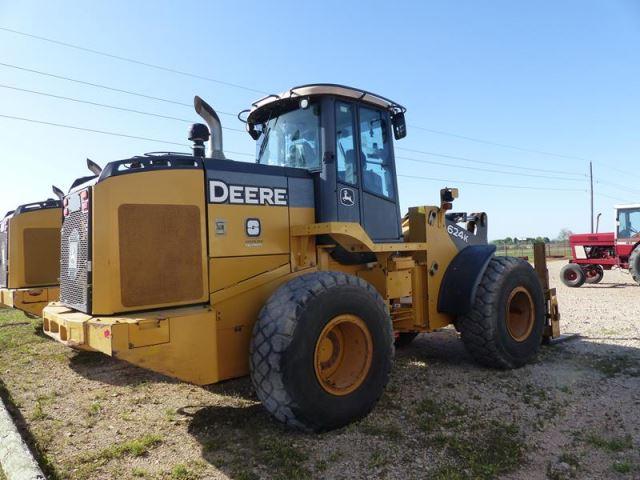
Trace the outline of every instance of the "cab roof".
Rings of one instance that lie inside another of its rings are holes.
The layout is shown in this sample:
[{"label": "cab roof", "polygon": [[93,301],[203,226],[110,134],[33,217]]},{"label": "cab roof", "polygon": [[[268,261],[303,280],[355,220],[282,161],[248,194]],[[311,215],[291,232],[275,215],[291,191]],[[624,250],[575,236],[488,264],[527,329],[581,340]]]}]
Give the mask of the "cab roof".
[{"label": "cab roof", "polygon": [[257,123],[263,121],[263,117],[267,117],[266,112],[270,111],[277,105],[284,104],[288,104],[290,100],[323,95],[330,95],[343,97],[356,100],[389,110],[391,114],[402,113],[406,112],[406,108],[399,104],[389,99],[377,94],[361,89],[336,84],[322,83],[297,86],[277,95],[275,94],[268,95],[253,103],[247,118],[247,123]]}]

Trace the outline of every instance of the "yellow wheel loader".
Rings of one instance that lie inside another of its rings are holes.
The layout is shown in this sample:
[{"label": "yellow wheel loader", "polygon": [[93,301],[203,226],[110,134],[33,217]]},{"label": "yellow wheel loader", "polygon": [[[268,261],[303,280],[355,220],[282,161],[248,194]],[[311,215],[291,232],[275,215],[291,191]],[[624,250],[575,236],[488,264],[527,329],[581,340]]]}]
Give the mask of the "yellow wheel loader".
[{"label": "yellow wheel loader", "polygon": [[548,289],[543,262],[538,273],[524,260],[494,257],[495,247],[487,245],[487,214],[451,212],[457,189],[443,188],[438,205],[414,207],[401,217],[393,142],[405,136],[404,107],[386,98],[360,89],[330,84],[303,85],[259,100],[240,115],[257,146],[256,163],[229,161],[223,153],[221,124],[214,110],[197,96],[194,105],[207,124],[194,124],[190,131],[194,155],[167,153],[150,154],[108,163],[96,178],[77,184],[66,197],[62,232],[60,301],[44,308],[44,331],[72,348],[98,351],[157,372],[202,385],[250,374],[259,398],[274,417],[294,428],[317,431],[340,427],[369,413],[388,382],[395,344],[406,344],[417,334],[455,325],[474,359],[494,368],[517,368],[535,356],[543,338],[559,334],[554,292]]},{"label": "yellow wheel loader", "polygon": [[50,199],[43,201],[22,205],[7,213],[0,222],[0,305],[21,310],[31,316],[40,317],[43,309],[49,302],[58,301],[58,294],[60,251],[60,232],[62,216],[62,201]]}]

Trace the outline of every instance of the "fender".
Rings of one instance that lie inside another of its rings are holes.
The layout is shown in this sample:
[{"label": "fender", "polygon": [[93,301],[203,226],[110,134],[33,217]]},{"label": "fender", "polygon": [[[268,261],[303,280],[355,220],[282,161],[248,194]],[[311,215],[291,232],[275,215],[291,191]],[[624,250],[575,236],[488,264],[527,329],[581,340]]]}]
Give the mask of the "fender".
[{"label": "fender", "polygon": [[454,315],[461,315],[469,312],[475,300],[477,288],[488,265],[496,249],[495,245],[470,245],[458,253],[449,265],[444,275],[440,288],[438,302],[438,312]]}]

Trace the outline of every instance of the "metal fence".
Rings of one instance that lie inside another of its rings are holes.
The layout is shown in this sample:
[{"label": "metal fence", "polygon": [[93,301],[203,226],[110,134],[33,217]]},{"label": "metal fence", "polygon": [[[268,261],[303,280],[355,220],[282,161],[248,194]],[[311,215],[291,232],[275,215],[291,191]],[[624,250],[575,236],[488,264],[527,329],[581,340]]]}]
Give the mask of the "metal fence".
[{"label": "metal fence", "polygon": [[[497,245],[496,255],[520,257],[526,257],[533,260],[533,244],[526,244],[508,245]],[[552,243],[545,244],[546,252],[546,256],[549,257],[562,258],[571,256],[571,251],[569,242],[556,242]]]}]

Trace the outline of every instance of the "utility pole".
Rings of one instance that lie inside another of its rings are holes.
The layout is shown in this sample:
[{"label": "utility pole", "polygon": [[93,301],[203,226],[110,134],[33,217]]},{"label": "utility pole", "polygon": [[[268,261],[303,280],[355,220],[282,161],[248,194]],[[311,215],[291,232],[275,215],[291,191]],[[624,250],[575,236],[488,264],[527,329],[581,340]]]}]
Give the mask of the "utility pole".
[{"label": "utility pole", "polygon": [[592,162],[588,162],[590,163],[590,215],[591,233],[594,233],[594,202],[593,179],[593,173]]}]

